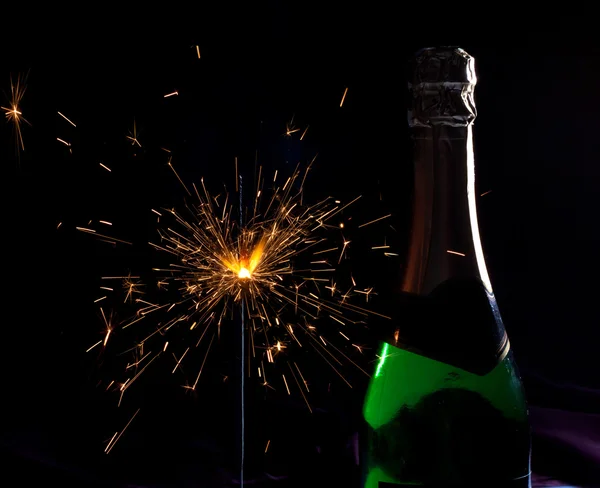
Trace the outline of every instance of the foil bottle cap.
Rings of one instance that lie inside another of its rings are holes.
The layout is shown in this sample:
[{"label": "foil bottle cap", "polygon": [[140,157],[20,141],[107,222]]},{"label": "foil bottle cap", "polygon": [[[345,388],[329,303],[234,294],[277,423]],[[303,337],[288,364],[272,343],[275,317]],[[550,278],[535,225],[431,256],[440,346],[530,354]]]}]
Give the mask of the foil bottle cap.
[{"label": "foil bottle cap", "polygon": [[474,100],[474,90],[477,80],[475,70],[475,59],[460,47],[437,47],[422,49],[416,52],[410,64],[410,73],[408,85],[410,96],[410,100],[408,112],[408,122],[410,127],[430,127],[438,125],[447,125],[456,127],[467,126],[473,122],[476,117],[476,108]]}]

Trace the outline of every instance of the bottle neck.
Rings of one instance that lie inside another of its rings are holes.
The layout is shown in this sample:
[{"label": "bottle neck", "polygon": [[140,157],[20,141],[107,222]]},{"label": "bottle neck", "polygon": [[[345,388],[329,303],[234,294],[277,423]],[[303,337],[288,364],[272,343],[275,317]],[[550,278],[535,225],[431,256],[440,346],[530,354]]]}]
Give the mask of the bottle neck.
[{"label": "bottle neck", "polygon": [[409,243],[407,265],[402,290],[411,294],[428,295],[439,285],[453,278],[478,278],[490,296],[493,294],[484,259],[478,228],[475,198],[475,180],[472,129],[472,124],[464,126],[435,125],[430,127],[419,126],[412,129],[415,183],[414,190],[412,235]]}]

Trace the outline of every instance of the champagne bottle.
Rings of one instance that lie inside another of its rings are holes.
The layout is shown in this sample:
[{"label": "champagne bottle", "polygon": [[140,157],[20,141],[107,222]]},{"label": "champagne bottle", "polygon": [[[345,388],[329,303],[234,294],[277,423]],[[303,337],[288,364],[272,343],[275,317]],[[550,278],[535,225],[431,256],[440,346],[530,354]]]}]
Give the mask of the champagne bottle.
[{"label": "champagne bottle", "polygon": [[365,463],[363,486],[369,488],[408,486],[445,487],[530,487],[530,431],[527,405],[521,381],[489,279],[479,235],[475,203],[473,139],[473,122],[476,116],[474,89],[476,82],[473,57],[460,48],[425,48],[416,53],[409,83],[411,98],[408,119],[413,146],[414,172],[413,218],[406,265],[402,283],[392,300],[393,326],[382,345],[378,360],[366,394],[363,410],[366,428]]}]

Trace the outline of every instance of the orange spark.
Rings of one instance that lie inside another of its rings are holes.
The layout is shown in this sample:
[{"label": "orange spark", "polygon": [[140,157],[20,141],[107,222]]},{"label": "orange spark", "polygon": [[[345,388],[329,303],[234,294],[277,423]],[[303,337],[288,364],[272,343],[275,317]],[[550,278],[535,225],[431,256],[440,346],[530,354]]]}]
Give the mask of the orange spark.
[{"label": "orange spark", "polygon": [[342,107],[348,91],[348,87],[346,87],[344,92],[340,103],[340,107]]}]

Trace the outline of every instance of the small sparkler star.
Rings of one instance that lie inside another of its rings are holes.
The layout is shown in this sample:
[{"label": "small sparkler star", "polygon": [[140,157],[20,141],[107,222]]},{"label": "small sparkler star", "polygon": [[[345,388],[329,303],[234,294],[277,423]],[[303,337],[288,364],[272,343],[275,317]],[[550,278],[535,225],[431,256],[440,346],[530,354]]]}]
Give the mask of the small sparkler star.
[{"label": "small sparkler star", "polygon": [[2,106],[2,110],[4,110],[7,121],[12,124],[15,136],[15,141],[17,154],[25,149],[22,131],[22,125],[23,123],[31,125],[23,116],[21,108],[21,102],[24,96],[26,89],[26,75],[18,75],[15,81],[11,77],[11,89],[8,107]]}]

